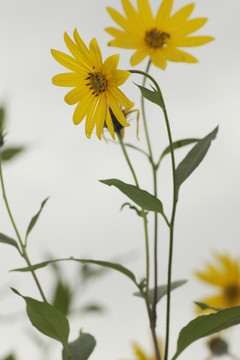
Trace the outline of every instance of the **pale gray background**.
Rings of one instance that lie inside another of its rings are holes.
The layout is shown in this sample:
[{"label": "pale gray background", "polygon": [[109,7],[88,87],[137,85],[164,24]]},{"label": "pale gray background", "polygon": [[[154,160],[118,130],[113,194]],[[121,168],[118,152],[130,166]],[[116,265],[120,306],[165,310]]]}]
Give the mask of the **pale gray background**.
[{"label": "pale gray background", "polygon": [[[140,280],[145,272],[143,226],[141,220],[128,210],[119,213],[119,208],[126,199],[121,193],[98,182],[98,179],[115,177],[132,183],[131,175],[118,146],[98,140],[94,133],[89,141],[84,135],[84,123],[77,127],[72,124],[73,108],[64,103],[63,98],[68,89],[54,87],[51,82],[52,75],[66,71],[51,57],[50,47],[67,53],[63,38],[64,30],[71,36],[75,26],[87,45],[93,37],[97,38],[104,58],[115,53],[121,53],[119,68],[128,69],[131,51],[106,47],[111,36],[104,32],[104,27],[115,25],[105,10],[106,5],[122,11],[120,0],[59,1],[11,0],[0,0],[0,103],[7,106],[8,130],[7,141],[11,144],[27,144],[28,150],[25,155],[5,167],[4,172],[8,196],[19,228],[23,234],[32,215],[37,211],[42,200],[47,196],[51,197],[29,242],[29,253],[33,262],[43,261],[50,252],[57,257],[70,256],[109,259],[131,253],[124,264],[132,269]],[[239,0],[197,0],[193,17],[207,16],[209,20],[199,34],[216,36],[216,41],[201,47],[189,48],[189,52],[199,59],[199,64],[169,63],[165,72],[155,68],[151,71],[161,85],[169,113],[174,139],[196,136],[201,138],[220,123],[219,134],[204,162],[182,187],[176,221],[173,279],[189,278],[189,283],[174,293],[172,307],[172,326],[171,355],[175,350],[177,333],[193,316],[193,301],[211,293],[211,289],[197,281],[192,275],[194,269],[202,268],[205,260],[211,258],[211,250],[218,250],[239,257],[239,185],[240,181],[239,160],[240,156],[239,81],[239,19],[240,5]],[[131,341],[136,340],[150,351],[150,337],[143,301],[132,296],[134,288],[130,281],[113,272],[93,285],[83,299],[94,298],[105,304],[109,310],[106,316],[92,316],[71,320],[71,339],[76,338],[80,327],[96,336],[98,343],[91,359],[132,359]],[[9,269],[25,265],[13,249],[2,244],[1,249],[0,275],[2,291],[0,313],[4,315],[24,311],[24,302],[8,290],[10,284],[27,296],[39,297],[30,275],[24,274],[8,273]],[[5,321],[0,317],[0,357],[15,348],[20,359],[39,359],[37,349],[27,334],[31,328],[25,315],[18,321]],[[155,159],[167,143],[166,133],[161,112],[155,105],[148,105],[148,119]],[[171,199],[171,176],[170,159],[165,158],[159,178],[159,194],[169,214]],[[151,190],[152,182],[149,165],[142,156],[133,151],[129,151],[143,188]],[[160,282],[165,284],[168,244],[167,229],[160,219]],[[200,340],[181,355],[181,359],[205,359],[208,353]],[[133,76],[122,88],[139,109],[139,92],[132,83],[142,81],[137,76]],[[136,124],[132,120],[131,127],[126,132],[126,140],[146,148],[143,126],[140,121],[140,144],[136,139]],[[0,232],[15,236],[1,201]],[[47,270],[40,270],[39,276],[47,292],[51,293],[52,278]],[[159,312],[158,334],[164,336],[164,300]],[[68,279],[75,273],[76,265],[63,265]],[[56,344],[49,358],[53,360],[60,358],[60,345]],[[234,340],[239,338],[239,327],[231,332],[236,354],[240,349]],[[176,0],[174,6],[175,11],[190,2],[183,0]],[[152,8],[156,11],[160,2],[151,0]],[[185,152],[179,151],[177,161],[181,159]],[[137,67],[143,70],[146,65],[145,61]]]}]

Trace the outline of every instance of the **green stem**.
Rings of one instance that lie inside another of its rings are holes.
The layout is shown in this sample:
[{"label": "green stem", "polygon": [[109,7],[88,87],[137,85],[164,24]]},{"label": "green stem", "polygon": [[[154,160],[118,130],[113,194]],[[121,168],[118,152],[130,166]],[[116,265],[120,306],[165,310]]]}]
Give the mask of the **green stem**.
[{"label": "green stem", "polygon": [[[15,222],[7,199],[4,182],[3,178],[2,167],[1,154],[1,150],[0,153],[0,180],[2,188],[3,197],[7,210],[10,219],[15,232],[18,240],[21,247],[22,253],[19,249],[19,251],[21,255],[25,260],[28,266],[32,266],[27,253],[26,248],[22,240],[19,232]],[[44,302],[47,302],[47,300],[42,289],[38,279],[34,271],[31,271],[32,275],[41,295],[42,298]]]},{"label": "green stem", "polygon": [[[142,293],[145,300],[150,326],[151,331],[157,360],[161,360],[161,358],[157,341],[157,338],[155,330],[155,324],[153,320],[153,317],[149,302],[149,283],[150,272],[149,270],[150,268],[149,245],[148,230],[146,213],[143,208],[142,211],[144,222],[145,243],[146,253],[146,293],[143,293],[141,288],[140,290]],[[123,152],[124,156],[131,171],[135,182],[136,186],[139,187],[138,181],[134,170],[130,160],[127,153],[124,143],[120,134],[117,132],[118,139]]]}]

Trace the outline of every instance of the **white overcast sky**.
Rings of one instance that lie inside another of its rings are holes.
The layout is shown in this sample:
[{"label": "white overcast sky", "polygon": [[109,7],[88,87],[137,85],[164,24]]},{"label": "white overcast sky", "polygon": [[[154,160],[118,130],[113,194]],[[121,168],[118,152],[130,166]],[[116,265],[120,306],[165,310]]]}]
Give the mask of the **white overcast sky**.
[{"label": "white overcast sky", "polygon": [[[0,104],[7,107],[7,140],[9,144],[26,144],[29,151],[3,168],[8,196],[20,230],[23,234],[31,217],[35,214],[44,198],[50,195],[50,199],[29,241],[29,254],[33,263],[43,261],[50,252],[57,258],[65,256],[88,257],[95,259],[110,259],[122,255],[125,265],[134,271],[139,279],[145,274],[143,224],[128,208],[120,213],[119,208],[127,199],[115,189],[103,186],[97,179],[118,178],[127,182],[133,182],[118,145],[99,141],[94,133],[90,141],[85,137],[84,124],[75,127],[71,121],[74,108],[64,103],[63,98],[68,89],[54,87],[51,82],[52,76],[65,70],[51,57],[50,48],[67,52],[62,36],[66,30],[71,37],[75,26],[87,45],[94,36],[98,40],[104,59],[115,53],[120,53],[119,68],[128,69],[131,51],[106,47],[111,36],[104,32],[104,27],[114,25],[105,8],[109,5],[122,12],[121,0],[48,0],[0,0]],[[193,316],[193,301],[211,293],[211,289],[199,283],[192,275],[194,269],[202,268],[205,260],[211,258],[211,251],[227,252],[236,257],[240,257],[239,236],[240,170],[239,63],[240,59],[239,22],[240,0],[197,0],[193,17],[208,17],[209,21],[198,34],[215,36],[216,40],[208,45],[186,49],[200,60],[198,64],[169,63],[165,72],[152,67],[152,74],[158,80],[163,92],[168,110],[174,140],[189,137],[203,137],[220,124],[219,134],[203,163],[182,187],[176,221],[173,280],[189,278],[189,283],[174,293],[172,307],[172,326],[171,355],[175,350],[177,333]],[[110,273],[105,278],[94,283],[86,295],[105,304],[109,311],[105,316],[79,318],[75,321],[71,319],[71,340],[77,337],[80,327],[96,336],[98,344],[91,359],[132,359],[131,340],[139,341],[147,350],[151,349],[147,319],[143,302],[131,295],[135,290],[130,282],[117,273]],[[3,244],[1,248],[0,277],[2,293],[0,315],[24,310],[24,303],[7,289],[12,286],[28,296],[39,297],[30,275],[25,274],[7,273],[10,269],[24,265],[13,249]],[[27,334],[30,328],[27,317],[23,317],[22,321],[0,322],[0,357],[15,349],[19,360],[39,359],[37,348],[31,342]],[[166,133],[162,114],[156,106],[148,105],[148,122],[155,160],[167,143]],[[171,184],[170,159],[166,157],[159,175],[159,195],[169,215],[171,199]],[[128,151],[144,189],[152,191],[151,169],[145,158],[133,151]],[[168,234],[164,224],[160,220],[159,271],[159,282],[165,284],[168,244]],[[202,341],[193,345],[181,355],[181,359],[203,359],[208,355]],[[132,121],[125,140],[146,149],[143,127],[140,119],[140,143],[136,139],[136,123]],[[132,82],[141,82],[139,77],[133,75],[123,89],[139,109],[139,92]],[[14,235],[2,201],[0,205],[0,231],[10,236]],[[52,280],[48,270],[40,270],[39,276],[46,290],[50,295]],[[159,306],[158,335],[164,336],[164,319],[165,301]],[[76,267],[68,264],[64,269],[67,278],[71,279]],[[51,360],[60,359],[60,346],[56,345],[51,356]],[[175,0],[174,11],[191,2],[184,0]],[[160,1],[150,0],[153,10],[157,11]],[[181,160],[186,151],[179,151],[177,161]],[[230,334],[239,339],[239,328]],[[145,61],[136,68],[144,70],[146,65]]]}]

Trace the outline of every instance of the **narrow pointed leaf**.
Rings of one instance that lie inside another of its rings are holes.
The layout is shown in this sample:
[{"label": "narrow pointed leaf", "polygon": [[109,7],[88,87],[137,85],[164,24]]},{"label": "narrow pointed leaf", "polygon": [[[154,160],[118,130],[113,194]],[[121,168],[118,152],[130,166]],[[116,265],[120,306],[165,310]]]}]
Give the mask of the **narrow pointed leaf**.
[{"label": "narrow pointed leaf", "polygon": [[0,133],[3,129],[5,124],[5,111],[3,107],[0,107]]},{"label": "narrow pointed leaf", "polygon": [[231,308],[225,309],[213,314],[200,316],[188,323],[180,332],[177,344],[177,350],[175,354],[171,360],[175,360],[182,352],[186,348],[195,341],[201,338],[218,332],[228,328],[232,326],[240,324],[240,306],[236,306]]},{"label": "narrow pointed leaf", "polygon": [[17,242],[13,239],[9,237],[2,233],[0,233],[0,242],[3,243],[11,245],[17,248],[18,249],[19,249],[18,246]]},{"label": "narrow pointed leaf", "polygon": [[25,236],[26,240],[29,234],[32,230],[38,220],[39,217],[42,211],[44,206],[49,198],[48,196],[42,203],[40,209],[31,220],[28,227],[26,233],[26,238]]},{"label": "narrow pointed leaf", "polygon": [[26,308],[29,319],[34,327],[47,336],[55,339],[62,343],[65,348],[69,347],[68,346],[69,326],[68,321],[64,315],[50,304],[45,302],[41,302],[32,298],[21,295],[17,290],[12,288],[13,291],[24,299],[26,303]]},{"label": "narrow pointed leaf", "polygon": [[146,191],[139,188],[139,187],[129,184],[128,184],[117,179],[109,179],[105,180],[101,180],[99,181],[109,186],[114,186],[117,188],[129,198],[142,208],[145,210],[157,212],[163,215],[164,219],[168,222],[164,213],[163,208],[162,202],[157,198]]},{"label": "narrow pointed leaf", "polygon": [[208,305],[204,303],[195,301],[194,303],[198,306],[203,310],[209,310],[220,311],[223,309],[213,307]]},{"label": "narrow pointed leaf", "polygon": [[[159,285],[157,289],[157,304],[166,294],[167,296],[167,285]],[[186,280],[179,280],[171,283],[171,291],[183,285],[188,281]],[[154,289],[150,289],[149,292],[149,301],[152,306],[154,302]],[[141,297],[143,297],[141,293],[140,292],[136,292],[134,295]]]},{"label": "narrow pointed leaf", "polygon": [[[96,341],[94,337],[88,333],[84,333],[80,332],[80,336],[74,341],[70,343],[69,344],[69,351],[73,360],[87,360],[93,351],[96,345]],[[62,358],[63,360],[67,360],[70,358],[68,358],[65,350],[63,350],[62,354]]]},{"label": "narrow pointed leaf", "polygon": [[82,263],[88,263],[98,265],[104,267],[113,269],[118,271],[125,275],[129,278],[136,284],[136,280],[135,276],[130,270],[119,264],[105,261],[94,260],[86,259],[78,259],[71,257],[72,258],[67,258],[51,260],[40,263],[27,267],[15,269],[14,269],[10,271],[26,272],[30,271],[37,270],[46,266],[49,264],[61,261],[74,261]]},{"label": "narrow pointed leaf", "polygon": [[179,165],[176,170],[176,179],[177,189],[179,190],[180,185],[187,179],[198,166],[204,158],[211,144],[211,141],[215,139],[218,131],[218,127],[212,131],[212,132],[202,139],[198,141],[198,143],[194,146],[183,160]]},{"label": "narrow pointed leaf", "polygon": [[[193,138],[187,138],[189,139],[184,139],[173,142],[173,146],[174,150],[179,149],[188,145],[198,142],[201,139]],[[159,162],[168,154],[169,154],[171,150],[170,151],[170,146],[167,146],[165,150],[161,154]]]},{"label": "narrow pointed leaf", "polygon": [[11,160],[17,155],[24,151],[25,149],[25,147],[21,146],[16,147],[16,146],[14,147],[8,147],[3,149],[2,154],[2,161],[6,161],[4,162]]},{"label": "narrow pointed leaf", "polygon": [[135,210],[135,212],[136,212],[138,216],[143,217],[143,213],[142,210],[138,209],[137,207],[132,205],[128,202],[127,202],[123,204],[120,209],[121,211],[125,206],[129,206],[130,209]]},{"label": "narrow pointed leaf", "polygon": [[152,102],[158,105],[163,109],[164,109],[164,104],[161,96],[158,91],[154,90],[155,91],[152,91],[148,89],[147,88],[140,85],[134,84],[137,85],[141,92],[143,97]]}]

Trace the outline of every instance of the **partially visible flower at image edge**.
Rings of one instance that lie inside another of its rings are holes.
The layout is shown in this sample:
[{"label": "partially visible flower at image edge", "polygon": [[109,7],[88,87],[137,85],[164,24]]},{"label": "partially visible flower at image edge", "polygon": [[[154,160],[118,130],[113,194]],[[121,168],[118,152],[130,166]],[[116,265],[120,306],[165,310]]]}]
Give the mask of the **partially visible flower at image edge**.
[{"label": "partially visible flower at image edge", "polygon": [[[198,278],[214,287],[218,289],[217,294],[203,299],[200,301],[210,306],[216,308],[224,309],[226,308],[240,305],[240,262],[236,260],[232,259],[227,255],[222,255],[215,253],[214,256],[217,263],[213,265],[212,263],[207,263],[205,271],[196,271],[195,274]],[[198,312],[205,311],[198,308]]]},{"label": "partially visible flower at image edge", "polygon": [[113,8],[107,7],[108,12],[112,18],[123,30],[108,26],[105,30],[116,39],[110,41],[108,45],[121,48],[132,49],[136,49],[130,60],[131,65],[135,66],[145,59],[149,55],[152,63],[156,66],[164,70],[168,61],[194,63],[199,62],[196,58],[189,54],[176,48],[178,47],[191,47],[203,45],[215,39],[210,36],[193,36],[189,37],[188,35],[196,31],[206,23],[207,18],[202,18],[188,19],[194,8],[194,4],[189,4],[177,11],[174,15],[170,16],[173,4],[173,0],[163,0],[154,19],[148,0],[138,0],[138,12],[132,5],[129,0],[122,0],[122,4],[126,17],[123,16]]},{"label": "partially visible flower at image edge", "polygon": [[124,83],[130,75],[130,72],[117,69],[119,59],[119,55],[113,55],[107,58],[103,63],[100,49],[95,38],[91,40],[88,50],[75,28],[74,33],[74,43],[65,32],[64,39],[69,50],[73,57],[56,50],[51,50],[53,57],[62,65],[73,72],[59,74],[53,77],[52,81],[54,85],[74,88],[67,93],[64,99],[68,105],[77,104],[73,116],[73,121],[76,126],[86,117],[85,130],[87,136],[89,139],[96,124],[96,133],[99,139],[101,139],[102,131],[105,123],[113,139],[115,140],[114,129],[109,109],[110,107],[118,122],[123,126],[127,127],[129,125],[122,111],[120,106],[130,108],[134,105],[123,93],[118,87]]},{"label": "partially visible flower at image edge", "polygon": [[[135,359],[133,360],[156,360],[156,356],[153,348],[153,353],[152,355],[148,355],[137,342],[133,342],[132,345],[135,356]],[[162,347],[163,348],[162,342],[158,337],[158,343],[159,349],[161,356],[162,359],[163,357]]]}]

